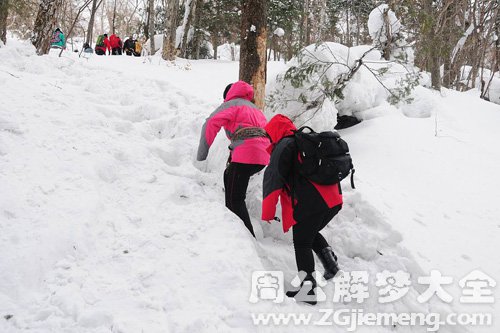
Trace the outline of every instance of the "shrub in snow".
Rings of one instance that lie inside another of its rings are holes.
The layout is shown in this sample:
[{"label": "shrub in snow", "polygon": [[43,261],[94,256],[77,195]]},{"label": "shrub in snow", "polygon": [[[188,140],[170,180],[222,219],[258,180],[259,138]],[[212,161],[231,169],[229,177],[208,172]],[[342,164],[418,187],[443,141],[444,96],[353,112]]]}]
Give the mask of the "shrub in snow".
[{"label": "shrub in snow", "polygon": [[500,75],[497,73],[492,79],[489,89],[488,97],[490,101],[496,103],[496,104],[500,104]]},{"label": "shrub in snow", "polygon": [[[158,34],[154,36],[155,52],[162,50],[163,46],[163,39],[164,35],[162,34]],[[150,39],[149,39],[144,43],[143,48],[149,53],[147,54],[151,54]]]},{"label": "shrub in snow", "polygon": [[458,88],[464,91],[476,87],[480,92],[483,85],[485,92],[483,98],[493,103],[500,104],[500,75],[498,72],[492,73],[492,71],[486,68],[479,68],[476,79],[471,77],[473,77],[472,68],[471,66],[462,66],[459,75]]},{"label": "shrub in snow", "polygon": [[381,59],[381,53],[374,46],[359,46],[350,48],[341,44],[328,42],[309,46],[302,50],[296,58],[292,59],[287,70],[277,78],[274,87],[268,99],[268,105],[271,112],[287,113],[298,125],[309,122],[313,125],[332,127],[335,123],[337,114],[342,115],[353,115],[360,119],[364,119],[364,113],[368,110],[382,104],[387,100],[392,104],[408,99],[412,90],[418,83],[419,74],[409,70],[403,65],[397,62],[386,62]]},{"label": "shrub in snow", "polygon": [[240,54],[240,46],[233,43],[229,44],[230,43],[225,43],[225,44],[218,46],[218,59],[222,60],[235,61],[239,60]]},{"label": "shrub in snow", "polygon": [[401,29],[401,24],[392,10],[390,10],[388,4],[382,4],[371,11],[369,15],[368,24],[369,33],[373,41],[377,41],[381,43],[387,42],[388,40],[397,36]]},{"label": "shrub in snow", "polygon": [[412,63],[414,58],[412,49],[406,41],[406,37],[399,20],[387,4],[382,4],[371,11],[369,15],[368,24],[369,34],[373,41],[373,45],[382,51],[383,55],[386,60],[394,59],[398,59],[403,61]]}]

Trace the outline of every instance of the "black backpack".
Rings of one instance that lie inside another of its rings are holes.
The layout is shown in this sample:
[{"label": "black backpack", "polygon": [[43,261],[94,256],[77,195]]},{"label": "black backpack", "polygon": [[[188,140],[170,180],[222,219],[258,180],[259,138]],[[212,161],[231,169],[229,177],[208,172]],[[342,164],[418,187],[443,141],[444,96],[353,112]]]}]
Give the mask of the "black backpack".
[{"label": "black backpack", "polygon": [[[337,132],[328,131],[317,133],[308,126],[304,126],[295,131],[294,137],[297,144],[299,156],[298,171],[302,176],[318,184],[329,185],[339,183],[351,173],[351,187],[355,189],[353,176],[355,171],[349,151],[348,145],[340,136]],[[306,128],[311,132],[304,132]]]}]

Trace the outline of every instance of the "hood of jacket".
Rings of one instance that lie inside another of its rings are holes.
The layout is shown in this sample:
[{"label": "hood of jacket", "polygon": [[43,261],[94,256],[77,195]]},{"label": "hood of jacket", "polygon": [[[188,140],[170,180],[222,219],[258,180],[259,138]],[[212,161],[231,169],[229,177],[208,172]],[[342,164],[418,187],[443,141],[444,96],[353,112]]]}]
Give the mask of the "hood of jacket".
[{"label": "hood of jacket", "polygon": [[254,92],[253,87],[249,84],[243,81],[239,81],[235,83],[234,83],[229,90],[224,101],[225,102],[226,102],[233,99],[240,98],[250,101],[252,101],[254,96]]},{"label": "hood of jacket", "polygon": [[291,136],[297,128],[289,118],[281,114],[278,114],[272,118],[267,124],[264,129],[265,129],[271,139],[271,145],[267,151],[271,153],[275,145],[283,138],[287,136]]}]

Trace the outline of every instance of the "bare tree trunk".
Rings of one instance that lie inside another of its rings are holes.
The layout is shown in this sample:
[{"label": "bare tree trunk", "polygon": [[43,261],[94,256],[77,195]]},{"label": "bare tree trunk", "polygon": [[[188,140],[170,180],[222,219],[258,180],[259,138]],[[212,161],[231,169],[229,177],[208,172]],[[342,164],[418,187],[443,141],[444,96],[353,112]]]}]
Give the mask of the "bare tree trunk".
[{"label": "bare tree trunk", "polygon": [[309,11],[310,13],[309,6],[309,1],[311,0],[304,0],[303,10],[302,17],[302,33],[301,40],[302,42],[300,47],[309,45],[309,36],[310,38],[309,29],[309,24],[308,26],[309,20]]},{"label": "bare tree trunk", "polygon": [[271,56],[273,52],[274,41],[275,39],[275,35],[273,34],[270,40],[269,50],[267,58],[267,61],[270,61],[271,60]]},{"label": "bare tree trunk", "polygon": [[85,42],[89,44],[92,48],[92,36],[94,33],[94,28],[95,14],[97,10],[97,0],[93,0],[92,3],[92,9],[90,10],[90,14],[89,23],[87,27],[87,37],[85,38]]},{"label": "bare tree trunk", "polygon": [[37,54],[39,55],[48,54],[50,47],[50,42],[56,23],[55,19],[57,12],[61,7],[63,3],[63,0],[42,0],[40,3],[33,31],[33,36],[31,40],[36,49]]},{"label": "bare tree trunk", "polygon": [[176,54],[176,39],[177,17],[177,13],[179,8],[179,4],[178,0],[169,0],[168,3],[167,15],[167,19],[165,22],[164,40],[163,44],[162,57],[163,59],[171,61],[175,60]]},{"label": "bare tree trunk", "polygon": [[255,102],[258,107],[264,109],[265,88],[266,80],[266,52],[267,30],[267,0],[249,0],[244,2],[242,11],[241,42],[239,75],[239,79],[249,83],[253,86],[255,93]]},{"label": "bare tree trunk", "polygon": [[193,23],[194,28],[193,45],[193,51],[192,58],[197,59],[199,59],[200,55],[200,50],[202,38],[202,33],[203,33],[200,27],[200,23],[203,11],[203,0],[196,0],[196,6],[195,4],[196,9],[195,12],[194,25]]},{"label": "bare tree trunk", "polygon": [[350,47],[352,46],[351,34],[350,27],[350,15],[349,8],[347,8],[346,11],[346,34],[347,32],[346,41],[346,45]]},{"label": "bare tree trunk", "polygon": [[115,34],[115,23],[116,19],[117,5],[117,0],[114,0],[113,14],[112,21],[112,34]]},{"label": "bare tree trunk", "polygon": [[274,50],[275,50],[274,59],[274,61],[280,61],[281,59],[281,49],[282,37],[277,37],[275,42],[276,42]]},{"label": "bare tree trunk", "polygon": [[306,32],[306,37],[305,44],[306,46],[310,44],[311,44],[311,32],[313,28],[313,26],[311,20],[311,1],[313,0],[306,0],[306,7],[307,5],[306,12],[306,21],[305,19],[306,24],[305,28]]},{"label": "bare tree trunk", "polygon": [[449,88],[451,87],[452,79],[452,67],[451,60],[449,56],[445,56],[444,59],[444,65],[443,63],[444,72],[442,80],[443,81],[443,85],[445,88]]},{"label": "bare tree trunk", "polygon": [[9,5],[8,0],[0,0],[0,39],[5,45],[7,40],[6,38],[7,28],[8,8]]},{"label": "bare tree trunk", "polygon": [[149,0],[148,21],[148,28],[150,44],[150,54],[153,55],[155,54],[155,15],[154,0]]},{"label": "bare tree trunk", "polygon": [[452,54],[455,41],[460,36],[455,36],[455,29],[457,29],[456,23],[457,10],[459,6],[459,1],[452,1],[443,12],[445,19],[443,23],[442,32],[442,55],[444,64],[443,65],[444,68],[442,80],[442,85],[447,88],[451,88],[454,79],[453,74]]},{"label": "bare tree trunk", "polygon": [[356,46],[360,45],[360,20],[359,15],[355,15],[356,21]]},{"label": "bare tree trunk", "polygon": [[218,38],[217,34],[213,34],[212,37],[212,42],[214,50],[214,60],[217,60],[218,58]]},{"label": "bare tree trunk", "polygon": [[391,25],[389,17],[389,8],[386,8],[383,13],[383,17],[385,28],[386,35],[385,37],[386,41],[384,42],[383,49],[383,55],[384,59],[388,61],[390,60],[391,52],[392,32]]},{"label": "bare tree trunk", "polygon": [[102,0],[98,1],[99,0],[93,0],[92,5],[91,14],[88,25],[87,35],[85,40],[91,47],[92,41],[94,24],[95,20],[95,15],[98,8],[102,2]]},{"label": "bare tree trunk", "polygon": [[497,38],[495,42],[495,51],[496,67],[492,71],[496,70],[500,72],[500,6],[498,6],[496,14],[495,26],[494,28]]},{"label": "bare tree trunk", "polygon": [[319,22],[318,27],[318,33],[317,40],[319,41],[323,41],[325,37],[325,28],[327,19],[326,15],[327,5],[327,1],[325,0],[319,0],[318,3]]},{"label": "bare tree trunk", "polygon": [[100,26],[100,32],[103,33],[104,33],[104,24],[105,10],[106,2],[103,2],[101,13]]},{"label": "bare tree trunk", "polygon": [[424,0],[423,9],[422,29],[424,44],[422,48],[424,55],[425,55],[426,67],[431,74],[431,85],[433,89],[441,90],[441,80],[440,63],[441,59],[440,55],[441,51],[441,46],[439,42],[439,36],[436,36],[436,14],[433,8],[433,0]]},{"label": "bare tree trunk", "polygon": [[291,59],[292,59],[294,53],[293,46],[293,36],[292,32],[291,32],[287,34],[286,42],[287,48],[287,49],[285,57],[285,62]]},{"label": "bare tree trunk", "polygon": [[194,11],[196,10],[195,7],[196,1],[194,0],[186,0],[185,6],[187,6],[185,10],[188,10],[187,17],[184,18],[184,28],[182,41],[181,46],[181,53],[182,57],[187,58],[188,42],[189,32],[193,18]]}]

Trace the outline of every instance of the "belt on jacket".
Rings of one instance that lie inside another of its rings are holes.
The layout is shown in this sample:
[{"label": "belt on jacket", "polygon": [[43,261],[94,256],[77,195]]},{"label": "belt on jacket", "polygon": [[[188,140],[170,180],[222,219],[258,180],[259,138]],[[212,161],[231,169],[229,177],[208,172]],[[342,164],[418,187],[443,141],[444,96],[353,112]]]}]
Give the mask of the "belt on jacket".
[{"label": "belt on jacket", "polygon": [[244,127],[235,131],[233,135],[231,137],[231,141],[245,140],[246,139],[262,137],[266,138],[270,138],[266,131],[263,128],[259,127]]}]

